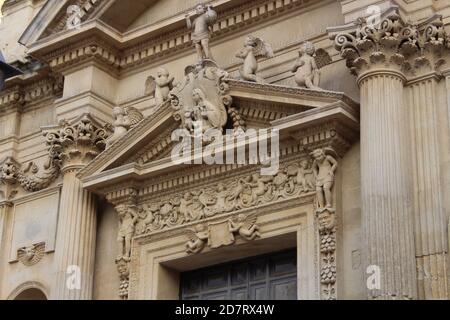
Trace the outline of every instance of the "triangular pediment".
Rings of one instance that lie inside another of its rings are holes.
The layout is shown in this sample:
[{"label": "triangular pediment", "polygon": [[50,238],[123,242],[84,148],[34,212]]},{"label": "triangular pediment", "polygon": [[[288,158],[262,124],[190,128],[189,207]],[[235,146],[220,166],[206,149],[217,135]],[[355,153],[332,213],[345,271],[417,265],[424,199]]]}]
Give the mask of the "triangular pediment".
[{"label": "triangular pediment", "polygon": [[[299,129],[306,131],[313,126],[319,127],[328,123],[340,123],[349,132],[357,132],[359,124],[358,105],[342,93],[320,91],[284,86],[252,83],[234,80],[228,80],[234,107],[238,109],[244,120],[247,129],[278,128],[283,136],[294,136]],[[165,171],[174,170],[170,158],[175,143],[171,140],[172,132],[180,126],[180,121],[174,117],[175,112],[170,103],[166,102],[157,109],[155,113],[141,121],[138,125],[129,131],[81,171],[79,177],[90,186],[100,180],[102,184],[117,183],[116,179],[129,183],[132,179],[141,179],[150,168]]]}]

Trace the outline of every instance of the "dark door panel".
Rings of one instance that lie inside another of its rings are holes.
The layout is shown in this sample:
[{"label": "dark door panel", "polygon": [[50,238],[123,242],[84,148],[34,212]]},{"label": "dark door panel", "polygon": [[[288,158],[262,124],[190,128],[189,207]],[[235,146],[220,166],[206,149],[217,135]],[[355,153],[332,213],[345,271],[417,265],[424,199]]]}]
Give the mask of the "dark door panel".
[{"label": "dark door panel", "polygon": [[297,299],[297,274],[296,251],[291,250],[286,252],[272,254],[227,264],[194,271],[185,273],[181,275],[181,289],[180,299],[185,300],[292,300]]}]

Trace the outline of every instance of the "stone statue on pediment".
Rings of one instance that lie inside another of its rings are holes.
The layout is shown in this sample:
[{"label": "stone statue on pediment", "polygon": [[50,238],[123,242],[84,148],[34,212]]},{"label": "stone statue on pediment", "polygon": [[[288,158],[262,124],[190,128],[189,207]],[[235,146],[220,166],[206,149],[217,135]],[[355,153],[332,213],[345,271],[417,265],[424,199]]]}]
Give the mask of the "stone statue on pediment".
[{"label": "stone statue on pediment", "polygon": [[248,36],[245,41],[243,48],[237,52],[236,57],[242,59],[243,59],[244,63],[240,69],[240,75],[243,80],[260,83],[265,82],[262,78],[257,76],[256,73],[258,69],[258,57],[264,57],[269,58],[273,57],[273,49],[268,43],[257,37]]},{"label": "stone statue on pediment", "polygon": [[156,105],[161,105],[169,99],[169,94],[173,87],[174,77],[170,75],[169,71],[165,67],[160,67],[157,72],[156,78],[152,76],[148,77],[146,84],[146,94],[155,98]]},{"label": "stone statue on pediment", "polygon": [[115,107],[113,110],[113,116],[115,120],[112,125],[114,129],[113,133],[107,140],[107,146],[111,145],[125,135],[129,130],[133,128],[142,121],[144,117],[140,111],[133,107]]},{"label": "stone statue on pediment", "polygon": [[332,62],[330,57],[326,51],[322,49],[316,50],[314,44],[310,42],[305,42],[299,52],[299,57],[296,61],[291,71],[296,74],[294,78],[298,86],[316,90],[323,90],[319,87],[321,76],[320,69],[328,64]]},{"label": "stone statue on pediment", "polygon": [[[207,6],[203,4],[199,4],[196,8],[196,12],[194,14],[190,13],[186,14],[186,21],[188,29],[192,29],[192,33],[191,37],[196,49],[199,61],[206,59],[213,59],[210,49],[209,43],[213,25],[217,20],[217,12],[214,11],[211,6]],[[195,16],[194,20],[191,19]]]}]

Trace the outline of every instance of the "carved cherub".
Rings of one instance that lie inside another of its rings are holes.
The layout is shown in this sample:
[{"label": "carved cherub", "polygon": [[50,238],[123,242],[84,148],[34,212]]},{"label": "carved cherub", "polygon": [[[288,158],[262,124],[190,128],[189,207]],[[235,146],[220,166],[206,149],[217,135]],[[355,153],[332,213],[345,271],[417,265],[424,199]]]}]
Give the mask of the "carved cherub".
[{"label": "carved cherub", "polygon": [[165,67],[160,67],[157,72],[156,79],[152,76],[148,77],[146,84],[146,95],[153,96],[155,99],[156,105],[160,105],[169,99],[169,94],[173,87],[174,77],[170,75],[169,71]]},{"label": "carved cherub", "polygon": [[107,143],[109,147],[111,145],[125,135],[129,130],[133,128],[144,119],[143,115],[140,111],[133,107],[116,107],[113,109],[114,123],[113,121],[114,132],[112,136],[108,138]]},{"label": "carved cherub", "polygon": [[188,236],[189,240],[186,244],[186,252],[188,253],[195,254],[201,252],[204,248],[209,238],[209,232],[206,226],[204,225],[199,225],[194,229],[195,230],[191,229],[186,230],[186,235]]},{"label": "carved cherub", "polygon": [[316,51],[314,44],[310,42],[305,42],[299,52],[299,57],[292,68],[292,72],[295,73],[295,80],[298,86],[316,90],[322,90],[319,88],[320,82],[320,69],[327,64],[331,63],[331,58],[325,50],[321,49]]},{"label": "carved cherub", "polygon": [[193,203],[192,199],[192,195],[190,192],[186,192],[183,196],[184,197],[180,198],[179,212],[186,222],[188,222],[192,220],[192,218],[191,207]]},{"label": "carved cherub", "polygon": [[130,258],[131,250],[131,242],[134,235],[135,230],[135,226],[138,220],[137,209],[135,206],[125,205],[121,205],[116,208],[119,218],[119,227],[118,236],[119,252],[118,259],[125,258]]},{"label": "carved cherub", "polygon": [[297,183],[301,188],[304,191],[311,191],[315,189],[314,182],[310,180],[312,179],[307,178],[307,175],[313,175],[313,171],[310,167],[310,165],[309,161],[305,159],[300,162],[300,166],[297,172]]},{"label": "carved cherub", "polygon": [[240,214],[235,221],[230,220],[230,231],[233,233],[237,232],[244,238],[250,241],[256,238],[261,236],[259,232],[259,227],[256,223],[257,219],[257,214],[252,214],[247,216],[243,214]]},{"label": "carved cherub", "polygon": [[264,83],[264,80],[256,75],[258,68],[258,63],[257,61],[258,57],[265,57],[270,58],[274,55],[272,47],[261,39],[253,36],[248,36],[245,41],[244,48],[239,51],[236,55],[236,57],[244,60],[243,66],[240,69],[240,75],[243,80],[260,83]]},{"label": "carved cherub", "polygon": [[[214,11],[211,6],[206,6],[203,4],[199,4],[196,8],[195,14],[186,13],[186,21],[188,29],[192,29],[193,31],[191,37],[196,49],[199,61],[201,61],[205,59],[209,59],[213,60],[209,45],[210,37],[210,33],[212,33],[212,28],[213,24],[217,21],[217,12]],[[194,15],[198,16],[192,22],[191,19]]]},{"label": "carved cherub", "polygon": [[318,204],[319,209],[333,208],[332,190],[335,180],[335,173],[337,169],[338,163],[336,159],[332,156],[326,153],[334,153],[333,149],[327,148],[325,149],[317,149],[311,153],[314,159],[313,168],[313,172],[316,179],[316,185]]}]

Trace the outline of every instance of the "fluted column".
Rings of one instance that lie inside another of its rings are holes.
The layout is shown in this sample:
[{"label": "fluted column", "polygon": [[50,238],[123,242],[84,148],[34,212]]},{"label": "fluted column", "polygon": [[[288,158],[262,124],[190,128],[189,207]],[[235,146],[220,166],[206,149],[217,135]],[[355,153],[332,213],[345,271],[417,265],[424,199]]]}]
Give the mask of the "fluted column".
[{"label": "fluted column", "polygon": [[369,280],[374,280],[368,290],[368,299],[417,299],[417,289],[413,223],[411,158],[410,147],[408,113],[407,105],[404,101],[406,58],[402,48],[406,41],[406,27],[396,10],[390,10],[379,26],[368,26],[363,18],[358,20],[356,29],[345,31],[340,30],[335,33],[331,30],[331,38],[335,40],[336,47],[347,61],[347,65],[358,78],[361,97],[361,178],[362,226],[364,243],[363,252],[365,268],[375,272]]},{"label": "fluted column", "polygon": [[[56,251],[56,267],[57,273],[56,278],[57,284],[55,288],[53,298],[67,300],[87,300],[92,298],[92,290],[94,266],[96,237],[96,202],[94,196],[88,191],[83,190],[81,182],[76,176],[78,169],[72,168],[64,172],[60,212],[58,223],[58,231]],[[80,278],[76,278],[79,274]]]},{"label": "fluted column", "polygon": [[361,159],[362,211],[366,266],[379,266],[381,273],[380,289],[370,291],[370,298],[393,299],[410,299],[416,297],[414,245],[412,202],[409,142],[408,138],[409,130],[407,109],[403,99],[403,86],[405,79],[401,73],[390,70],[374,70],[360,79],[361,97]]},{"label": "fluted column", "polygon": [[410,108],[411,134],[412,143],[414,207],[415,216],[416,254],[418,277],[418,293],[420,299],[449,299],[448,288],[447,261],[448,243],[446,214],[444,208],[441,179],[442,173],[440,162],[440,146],[438,134],[438,116],[437,89],[440,79],[433,73],[410,84],[408,88],[408,100]]},{"label": "fluted column", "polygon": [[[12,205],[13,204],[8,201],[0,201],[0,257],[5,255],[5,244],[4,239],[5,235],[6,225],[7,216]],[[3,278],[4,280],[2,269],[0,266],[0,287],[2,286]],[[4,263],[6,262],[1,262]]]},{"label": "fluted column", "polygon": [[64,124],[61,128],[46,133],[47,141],[55,150],[60,150],[60,156],[62,164],[63,183],[60,210],[58,220],[57,238],[55,252],[56,274],[54,287],[51,292],[51,298],[58,300],[87,300],[92,299],[93,280],[95,253],[96,231],[96,201],[94,195],[83,189],[82,183],[77,177],[77,173],[103,150],[105,145],[106,132],[89,117],[85,116],[74,124]]}]

